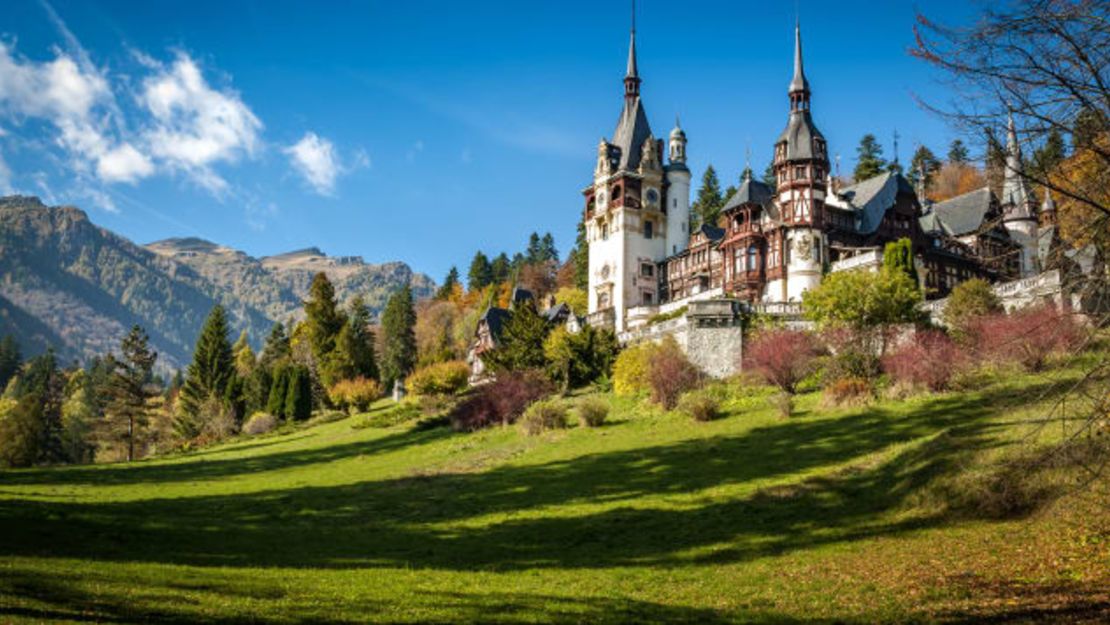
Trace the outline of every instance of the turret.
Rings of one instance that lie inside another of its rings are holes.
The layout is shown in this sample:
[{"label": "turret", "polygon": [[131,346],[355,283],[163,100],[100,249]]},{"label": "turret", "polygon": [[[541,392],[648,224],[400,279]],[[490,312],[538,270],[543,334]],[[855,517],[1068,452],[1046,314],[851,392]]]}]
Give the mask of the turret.
[{"label": "turret", "polygon": [[1038,226],[1035,214],[1035,198],[1023,173],[1023,162],[1020,145],[1017,138],[1015,124],[1011,114],[1008,118],[1007,139],[1007,154],[1001,201],[1004,227],[1009,231],[1011,238],[1021,246],[1020,272],[1023,277],[1033,275],[1038,271],[1037,262],[1037,244]]},{"label": "turret", "polygon": [[673,255],[686,249],[689,241],[689,224],[690,202],[691,174],[686,164],[686,150],[687,138],[676,115],[676,124],[669,136],[669,160],[666,170],[666,201],[665,212],[667,216],[666,243],[666,255]]}]

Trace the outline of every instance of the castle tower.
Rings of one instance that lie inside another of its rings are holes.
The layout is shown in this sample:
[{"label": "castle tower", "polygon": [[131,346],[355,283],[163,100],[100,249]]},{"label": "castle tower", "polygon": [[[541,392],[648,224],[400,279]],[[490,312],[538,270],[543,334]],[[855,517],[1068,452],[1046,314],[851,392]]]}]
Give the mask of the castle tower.
[{"label": "castle tower", "polygon": [[[591,324],[612,325],[617,332],[625,329],[628,308],[657,305],[660,293],[657,264],[666,257],[670,238],[662,155],[663,143],[652,134],[640,96],[641,80],[638,73],[635,32],[632,28],[625,78],[623,108],[611,141],[603,139],[599,142],[593,183],[583,191],[586,205],[584,214],[589,250],[588,308]],[[688,173],[684,201],[680,196],[678,204],[688,203]],[[681,181],[681,175],[676,172],[675,180]]]},{"label": "castle tower", "polygon": [[826,141],[812,120],[810,109],[810,89],[804,72],[800,26],[795,26],[794,73],[788,89],[790,111],[787,125],[775,144],[773,166],[777,183],[776,195],[785,227],[784,238],[778,242],[785,268],[783,278],[769,281],[765,293],[765,299],[772,301],[800,301],[802,293],[820,282],[827,244],[821,231],[829,170]]},{"label": "castle tower", "polygon": [[676,116],[675,126],[669,136],[669,145],[668,164],[665,168],[666,192],[666,203],[664,208],[667,218],[665,245],[665,254],[671,255],[681,252],[687,247],[689,240],[689,223],[691,174],[686,164],[686,136]]},{"label": "castle tower", "polygon": [[1020,146],[1017,139],[1014,121],[1012,115],[1008,119],[1007,146],[1007,155],[1001,202],[1004,227],[1009,231],[1011,238],[1021,246],[1021,257],[1020,268],[1022,277],[1033,275],[1039,271],[1037,260],[1037,243],[1038,227],[1036,213],[1036,200],[1023,174],[1023,161]]}]

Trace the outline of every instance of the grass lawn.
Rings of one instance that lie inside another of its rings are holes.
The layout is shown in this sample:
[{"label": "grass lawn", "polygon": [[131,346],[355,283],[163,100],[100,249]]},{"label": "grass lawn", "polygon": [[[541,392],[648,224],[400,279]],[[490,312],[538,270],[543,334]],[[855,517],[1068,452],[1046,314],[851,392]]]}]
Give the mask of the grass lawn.
[{"label": "grass lawn", "polygon": [[0,621],[285,622],[792,622],[993,621],[1107,622],[1110,618],[1110,510],[1099,488],[1055,499],[1055,483],[1075,477],[1065,462],[1028,472],[1039,476],[1009,515],[992,515],[979,488],[1031,447],[1059,437],[1059,425],[1036,430],[1029,420],[1043,416],[1054,398],[1051,382],[1078,378],[1085,369],[1082,358],[1045,376],[1004,375],[977,391],[878,402],[863,409],[820,410],[816,394],[800,396],[797,417],[777,418],[763,391],[734,387],[723,419],[703,424],[626,399],[612,398],[611,423],[595,430],[577,427],[528,439],[512,428],[457,435],[445,428],[417,431],[406,424],[363,428],[358,417],[229,444],[185,455],[135,463],[0,472]]}]

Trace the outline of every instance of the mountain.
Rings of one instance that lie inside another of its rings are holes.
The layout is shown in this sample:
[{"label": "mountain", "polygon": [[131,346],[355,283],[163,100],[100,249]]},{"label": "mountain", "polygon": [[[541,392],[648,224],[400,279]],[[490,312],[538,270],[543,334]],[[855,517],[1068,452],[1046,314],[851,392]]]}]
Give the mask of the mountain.
[{"label": "mountain", "polygon": [[313,274],[324,270],[335,283],[338,296],[344,302],[357,293],[362,294],[375,314],[379,312],[390,292],[408,281],[417,296],[427,296],[435,289],[433,280],[402,263],[368,264],[357,257],[329,257],[316,248],[261,259],[199,238],[168,239],[142,246],[92,223],[85,212],[71,206],[48,207],[35,197],[13,196],[0,198],[0,335],[10,333],[18,338],[25,353],[34,354],[51,345],[63,360],[83,360],[116,349],[127,328],[136,323],[144,327],[160,357],[159,367],[166,370],[182,367],[188,362],[200,327],[211,308],[218,303],[227,308],[235,335],[244,329],[257,348],[274,322],[298,317]]}]

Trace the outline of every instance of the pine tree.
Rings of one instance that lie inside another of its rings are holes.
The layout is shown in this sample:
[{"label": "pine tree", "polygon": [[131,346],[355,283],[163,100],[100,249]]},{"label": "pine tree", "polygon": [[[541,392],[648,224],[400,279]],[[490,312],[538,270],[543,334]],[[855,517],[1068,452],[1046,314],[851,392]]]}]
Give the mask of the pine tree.
[{"label": "pine tree", "polygon": [[[703,176],[701,187],[698,192],[697,197],[692,207],[693,212],[699,224],[716,225],[720,210],[723,205],[718,177],[713,166],[709,164]],[[691,224],[691,230],[695,224]]]},{"label": "pine tree", "polygon": [[589,248],[586,236],[586,230],[584,221],[579,221],[577,227],[576,245],[571,254],[571,260],[574,265],[574,279],[575,287],[584,291],[588,289],[589,272]]},{"label": "pine tree", "polygon": [[62,443],[62,406],[64,399],[65,380],[57,366],[57,361],[51,348],[45,353],[31,359],[24,366],[19,376],[15,378],[12,398],[22,407],[19,414],[9,414],[7,418],[0,420],[0,440],[5,448],[0,450],[10,466],[27,466],[33,463],[52,463],[66,460]]},{"label": "pine tree", "polygon": [[456,287],[459,283],[459,274],[456,267],[452,266],[446,276],[442,285],[435,294],[435,299],[440,300],[448,300],[454,292]]},{"label": "pine tree", "polygon": [[863,136],[857,149],[857,163],[853,175],[856,183],[879,175],[887,166],[886,160],[882,158],[882,148],[873,134],[868,133]]},{"label": "pine tree", "polygon": [[1072,141],[1074,150],[1093,147],[1098,139],[1110,132],[1110,122],[1104,113],[1089,107],[1083,107],[1078,113],[1072,127]]},{"label": "pine tree", "polygon": [[1043,145],[1034,152],[1032,162],[1034,172],[1041,177],[1045,178],[1056,170],[1059,165],[1067,158],[1067,150],[1065,142],[1061,134],[1057,129],[1053,128],[1046,137]]},{"label": "pine tree", "polygon": [[22,362],[22,355],[18,344],[11,335],[5,335],[0,341],[0,393],[7,385],[9,380],[17,373]]},{"label": "pine tree", "polygon": [[491,267],[492,284],[500,284],[511,281],[513,277],[514,269],[508,256],[503,252],[492,260]]},{"label": "pine tree", "polygon": [[416,319],[411,288],[406,285],[391,296],[387,303],[382,316],[382,331],[384,335],[383,351],[379,368],[384,388],[390,389],[396,380],[401,380],[411,372],[415,363],[417,351],[414,329]]},{"label": "pine tree", "polygon": [[773,162],[767,164],[767,166],[762,177],[762,181],[772,189],[777,189],[777,178]]},{"label": "pine tree", "polygon": [[121,342],[121,358],[109,355],[113,369],[108,388],[108,403],[106,411],[113,438],[127,442],[127,462],[134,460],[136,438],[140,437],[140,431],[147,426],[149,413],[147,402],[155,393],[150,387],[153,367],[158,355],[149,348],[147,333],[136,324]]},{"label": "pine tree", "polygon": [[924,145],[920,145],[916,150],[911,161],[910,171],[906,178],[916,187],[921,181],[923,171],[924,173],[924,187],[928,188],[934,176],[941,169],[941,163],[928,147]]},{"label": "pine tree", "polygon": [[477,291],[491,284],[493,277],[490,263],[486,255],[482,252],[478,250],[475,254],[471,263],[468,274],[468,289],[471,291]]},{"label": "pine tree", "polygon": [[548,331],[547,322],[537,312],[533,302],[527,301],[522,304],[515,306],[509,319],[503,326],[497,348],[486,352],[482,356],[484,363],[494,371],[518,371],[526,369],[539,369],[545,366],[544,344]]},{"label": "pine tree", "polygon": [[275,368],[273,372],[273,381],[270,387],[269,392],[268,399],[266,403],[266,412],[276,417],[287,417],[285,410],[285,403],[289,385],[291,365],[284,363]]},{"label": "pine tree", "polygon": [[334,288],[324,272],[319,272],[314,277],[309,290],[309,297],[304,304],[309,341],[314,359],[318,366],[326,363],[335,346],[336,339],[345,320],[337,305]]},{"label": "pine tree", "polygon": [[540,238],[536,232],[531,232],[525,253],[525,259],[527,264],[535,264],[543,261],[543,251]]},{"label": "pine tree", "polygon": [[542,238],[540,244],[540,261],[558,263],[559,261],[559,254],[555,244],[553,235],[548,231]]},{"label": "pine tree", "polygon": [[361,296],[356,296],[351,302],[348,318],[340,332],[332,358],[334,382],[343,379],[348,379],[360,376],[376,380],[378,374],[374,351],[374,337],[370,328],[370,313]]},{"label": "pine tree", "polygon": [[228,337],[228,325],[226,315],[222,306],[216,304],[206,320],[196,344],[193,360],[187,368],[186,379],[181,392],[179,401],[184,415],[194,419],[199,416],[200,408],[206,401],[213,400],[225,401],[228,386],[235,375],[234,359]]},{"label": "pine tree", "polygon": [[263,350],[258,360],[259,366],[268,369],[272,369],[277,363],[290,357],[291,353],[290,341],[283,324],[279,323],[275,323],[272,328],[270,333],[266,340]]},{"label": "pine tree", "polygon": [[951,144],[947,156],[947,160],[949,163],[961,165],[966,164],[969,159],[969,153],[968,149],[960,139],[954,139]]},{"label": "pine tree", "polygon": [[311,417],[312,401],[312,394],[311,375],[307,367],[297,365],[289,368],[287,378],[287,389],[283,411],[286,418],[296,421],[304,421]]}]

